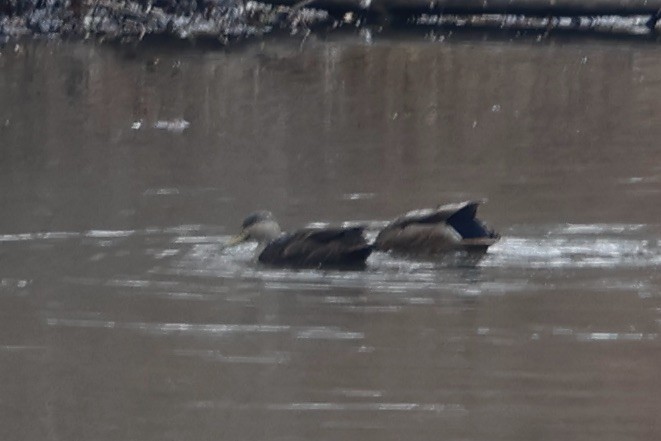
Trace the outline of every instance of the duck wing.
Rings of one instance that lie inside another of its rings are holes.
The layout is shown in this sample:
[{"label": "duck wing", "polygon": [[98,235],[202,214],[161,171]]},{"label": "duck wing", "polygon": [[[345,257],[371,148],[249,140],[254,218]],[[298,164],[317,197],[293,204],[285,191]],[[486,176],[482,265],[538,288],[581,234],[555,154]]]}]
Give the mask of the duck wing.
[{"label": "duck wing", "polygon": [[387,227],[398,227],[403,228],[411,224],[434,224],[448,221],[451,217],[470,218],[474,218],[476,214],[477,208],[481,202],[477,201],[468,201],[460,203],[447,204],[434,208],[427,208],[410,211],[398,217],[391,222]]},{"label": "duck wing", "polygon": [[496,242],[499,236],[488,228],[483,222],[476,218],[477,209],[482,201],[467,201],[458,203],[446,204],[438,207],[411,211],[395,219],[378,234],[374,244],[375,248],[384,251],[395,251],[409,253],[436,253],[461,248],[476,246],[485,248]]},{"label": "duck wing", "polygon": [[364,227],[352,227],[348,228],[306,228],[286,235],[269,244],[259,256],[259,262],[282,266],[309,267],[349,267],[364,266],[366,260],[373,248],[364,240]]}]

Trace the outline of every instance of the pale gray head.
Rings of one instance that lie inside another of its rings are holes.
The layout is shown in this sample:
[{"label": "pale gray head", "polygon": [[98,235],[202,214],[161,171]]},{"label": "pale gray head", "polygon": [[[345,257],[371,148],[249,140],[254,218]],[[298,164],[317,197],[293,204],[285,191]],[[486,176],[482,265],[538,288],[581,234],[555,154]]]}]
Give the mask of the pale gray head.
[{"label": "pale gray head", "polygon": [[259,244],[264,245],[278,238],[281,234],[281,230],[273,215],[268,211],[257,211],[246,217],[242,223],[242,231],[227,244],[230,246],[246,241],[253,240],[258,242]]}]

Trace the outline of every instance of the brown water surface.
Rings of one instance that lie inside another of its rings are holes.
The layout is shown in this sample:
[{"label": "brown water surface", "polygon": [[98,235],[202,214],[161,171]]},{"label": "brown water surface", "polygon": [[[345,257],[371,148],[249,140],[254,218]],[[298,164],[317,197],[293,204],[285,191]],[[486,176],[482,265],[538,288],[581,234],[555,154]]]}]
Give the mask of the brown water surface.
[{"label": "brown water surface", "polygon": [[[661,439],[661,149],[661,50],[657,45],[628,42],[431,42],[420,39],[307,39],[255,44],[231,51],[146,46],[135,49],[81,43],[29,42],[18,51],[0,48],[0,440],[181,440],[292,441],[296,440],[637,441]],[[253,262],[250,245],[224,251],[222,246],[250,210],[271,208],[286,229],[317,222],[369,221],[374,225],[410,209],[482,196],[490,199],[480,212],[504,237],[475,268],[373,254],[364,272],[298,271],[263,268]]]}]

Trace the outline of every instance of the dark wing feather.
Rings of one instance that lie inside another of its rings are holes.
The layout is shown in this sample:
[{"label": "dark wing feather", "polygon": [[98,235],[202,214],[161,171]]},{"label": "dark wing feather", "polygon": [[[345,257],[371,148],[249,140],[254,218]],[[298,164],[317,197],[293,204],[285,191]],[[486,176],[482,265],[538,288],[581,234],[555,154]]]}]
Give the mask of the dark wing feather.
[{"label": "dark wing feather", "polygon": [[499,237],[483,223],[483,222],[476,218],[477,209],[480,203],[478,202],[467,202],[459,209],[455,211],[452,215],[448,217],[446,222],[456,230],[461,235],[462,239],[493,238]]},{"label": "dark wing feather", "polygon": [[359,245],[365,245],[366,241],[363,234],[365,227],[353,227],[339,228],[332,228],[314,229],[316,228],[305,229],[301,231],[308,239],[320,244],[341,244],[346,246]]}]

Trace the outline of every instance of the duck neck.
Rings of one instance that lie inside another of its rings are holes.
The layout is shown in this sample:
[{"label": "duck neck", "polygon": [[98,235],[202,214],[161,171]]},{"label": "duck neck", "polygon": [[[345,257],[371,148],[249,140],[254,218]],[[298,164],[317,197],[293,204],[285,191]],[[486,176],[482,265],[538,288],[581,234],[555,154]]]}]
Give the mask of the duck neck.
[{"label": "duck neck", "polygon": [[274,221],[269,221],[265,222],[262,222],[251,231],[251,235],[258,243],[258,248],[262,249],[270,243],[276,239],[282,234],[279,225]]},{"label": "duck neck", "polygon": [[281,236],[281,231],[277,223],[273,222],[272,221],[271,225],[265,225],[261,228],[259,233],[256,237],[258,245],[255,251],[255,257],[257,260],[267,246]]}]

